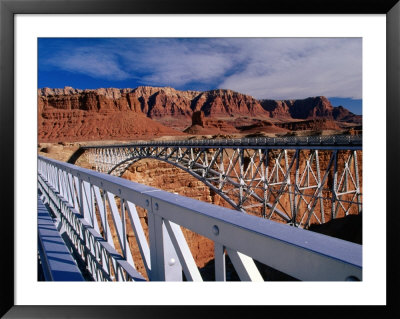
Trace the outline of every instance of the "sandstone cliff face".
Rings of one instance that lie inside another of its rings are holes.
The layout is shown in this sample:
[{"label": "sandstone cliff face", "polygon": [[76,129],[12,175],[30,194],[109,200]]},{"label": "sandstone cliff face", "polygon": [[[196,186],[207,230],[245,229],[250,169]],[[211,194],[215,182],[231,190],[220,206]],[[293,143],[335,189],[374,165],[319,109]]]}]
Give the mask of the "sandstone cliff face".
[{"label": "sandstone cliff face", "polygon": [[112,88],[92,90],[79,90],[67,87],[63,89],[55,89],[43,88],[38,91],[39,141],[69,141],[103,139],[122,139],[151,138],[166,135],[186,135],[150,119],[155,116],[162,117],[166,115],[188,117],[190,122],[190,114],[186,114],[188,108],[190,111],[190,97],[198,93],[187,92],[182,97],[174,89],[142,87],[135,89],[116,89]]},{"label": "sandstone cliff face", "polygon": [[319,117],[327,117],[332,118],[333,107],[327,98],[322,96],[318,97],[311,97],[306,99],[296,100],[282,100],[278,101],[272,100],[262,100],[261,103],[264,108],[269,111],[272,117],[282,117],[298,119],[305,119]]},{"label": "sandstone cliff face", "polygon": [[172,88],[140,87],[133,89],[116,89],[78,90],[67,87],[63,89],[54,89],[44,88],[39,90],[39,105],[44,107],[44,111],[47,107],[53,107],[59,109],[72,109],[95,110],[99,111],[106,110],[130,110],[143,113],[152,118],[168,116],[174,116],[191,118],[193,111],[203,111],[206,116],[225,116],[248,115],[269,117],[269,112],[263,109],[259,102],[250,96],[241,94],[230,90],[216,90],[204,92],[192,91],[179,91]]},{"label": "sandstone cliff face", "polygon": [[302,119],[321,117],[326,117],[331,118],[332,116],[333,107],[329,101],[326,97],[320,96],[322,97],[312,97],[302,100],[295,100],[291,108],[291,115],[293,118]]},{"label": "sandstone cliff face", "polygon": [[343,121],[350,121],[357,116],[341,106],[334,108],[326,97],[321,96],[298,100],[257,100],[250,96],[229,90],[213,90],[204,92],[194,91],[180,91],[172,88],[146,87],[142,86],[135,89],[125,89],[105,88],[94,90],[81,90],[68,87],[61,89],[55,89],[43,88],[38,90],[39,100],[39,112],[44,111],[50,107],[69,110],[78,109],[92,111],[121,111],[128,110],[138,113],[142,113],[151,118],[156,119],[166,117],[182,117],[189,121],[194,111],[203,111],[206,117],[226,117],[249,116],[264,118],[281,118],[304,119],[323,117]]},{"label": "sandstone cliff face", "polygon": [[218,89],[204,92],[194,91],[181,91],[166,87],[150,87],[142,86],[135,89],[128,89],[104,88],[93,90],[81,90],[68,87],[61,89],[42,88],[38,90],[39,106],[39,111],[45,110],[49,107],[60,109],[76,109],[102,111],[128,110],[144,114],[151,118],[161,118],[166,116],[190,118],[195,111],[203,111],[206,117],[226,117],[249,116],[265,118],[274,117],[301,119],[307,119],[320,117],[329,118],[342,121],[351,120],[355,115],[342,106],[333,107],[327,98],[323,96],[313,97],[297,100],[257,100],[250,96],[229,90]]},{"label": "sandstone cliff face", "polygon": [[[137,137],[141,135],[150,137],[165,135],[176,135],[184,131],[193,134],[235,133],[245,130],[247,125],[248,129],[269,132],[282,132],[282,129],[293,129],[282,125],[276,126],[268,121],[273,118],[280,122],[289,122],[294,119],[313,119],[320,118],[357,124],[361,124],[361,116],[357,116],[343,107],[334,108],[326,97],[314,97],[301,100],[286,100],[282,101],[268,100],[259,101],[250,96],[229,90],[213,90],[204,92],[194,91],[181,91],[166,87],[154,87],[142,86],[134,89],[103,88],[94,90],[83,90],[66,87],[62,89],[43,88],[38,90],[39,138],[63,139],[67,141],[77,140],[73,134],[79,133],[79,138],[93,139],[92,133],[97,138],[116,138],[115,132],[121,132],[120,138],[126,138]],[[192,124],[192,115],[197,112],[202,112],[207,120],[207,126]],[[124,118],[124,123],[120,123],[120,118]],[[299,127],[307,129],[307,124]],[[332,130],[337,128],[331,125]],[[122,129],[116,127],[122,125]]]},{"label": "sandstone cliff face", "polygon": [[190,118],[192,111],[190,107],[191,103],[191,100],[183,96],[175,95],[170,95],[162,90],[149,97],[147,101],[142,97],[143,103],[147,105],[143,110],[149,117],[154,118],[167,116],[180,117],[185,117]]},{"label": "sandstone cliff face", "polygon": [[250,96],[242,94],[229,90],[214,90],[210,91],[204,92],[197,97],[193,107],[193,111],[203,111],[206,116],[215,117],[225,117],[243,115],[259,117],[269,117],[270,113],[263,109],[259,102]]},{"label": "sandstone cliff face", "polygon": [[287,118],[291,118],[289,106],[292,106],[293,103],[286,103],[291,101],[268,100],[261,100],[260,102],[263,108],[269,112],[271,117],[276,118],[282,118],[286,119]]},{"label": "sandstone cliff face", "polygon": [[362,122],[362,116],[360,115],[356,115],[348,110],[342,106],[337,106],[339,107],[334,107],[333,112],[334,113],[332,113],[335,120],[344,122],[361,124]]}]

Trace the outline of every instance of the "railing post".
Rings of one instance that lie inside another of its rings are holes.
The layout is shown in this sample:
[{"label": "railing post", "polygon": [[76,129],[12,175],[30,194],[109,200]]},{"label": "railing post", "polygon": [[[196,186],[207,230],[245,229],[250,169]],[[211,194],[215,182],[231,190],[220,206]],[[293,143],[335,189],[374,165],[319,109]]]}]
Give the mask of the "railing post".
[{"label": "railing post", "polygon": [[355,150],[353,151],[354,167],[356,182],[356,194],[358,210],[358,214],[362,212],[362,207],[360,199],[360,181],[359,177],[358,166],[357,151]]},{"label": "railing post", "polygon": [[157,203],[152,202],[151,206],[147,212],[148,216],[149,238],[151,269],[151,275],[149,276],[151,281],[182,281],[182,268],[174,247],[161,217],[156,212],[161,209]]},{"label": "railing post", "polygon": [[338,153],[336,149],[335,151],[333,151],[331,156],[332,156],[334,163],[334,165],[332,175],[333,179],[332,182],[331,191],[332,195],[331,200],[331,219],[335,219],[336,217],[336,210],[337,202],[336,204],[337,197],[336,199],[337,193],[337,181],[338,169],[337,165],[338,161],[337,155]]},{"label": "railing post", "polygon": [[163,247],[162,224],[162,218],[154,214],[150,206],[147,212],[148,216],[148,221],[149,241],[150,251],[151,271],[149,277],[150,281],[165,281],[163,267],[164,269]]},{"label": "railing post", "polygon": [[242,208],[243,204],[243,196],[245,184],[244,179],[244,152],[242,148],[238,148],[238,152],[239,168],[239,178],[238,178],[240,186],[239,187],[239,202],[238,204],[239,208]]},{"label": "railing post", "polygon": [[215,281],[226,281],[226,270],[225,259],[224,246],[218,242],[214,242],[214,253],[215,259],[214,257],[215,263]]},{"label": "railing post", "polygon": [[163,221],[162,229],[163,239],[164,261],[165,281],[182,281],[182,267],[170,237],[167,230],[164,222]]},{"label": "railing post", "polygon": [[83,179],[79,178],[80,198],[79,203],[80,201],[80,207],[79,211],[86,221],[91,224],[91,220],[89,210],[88,196],[87,192],[89,191],[89,188],[87,184]]}]

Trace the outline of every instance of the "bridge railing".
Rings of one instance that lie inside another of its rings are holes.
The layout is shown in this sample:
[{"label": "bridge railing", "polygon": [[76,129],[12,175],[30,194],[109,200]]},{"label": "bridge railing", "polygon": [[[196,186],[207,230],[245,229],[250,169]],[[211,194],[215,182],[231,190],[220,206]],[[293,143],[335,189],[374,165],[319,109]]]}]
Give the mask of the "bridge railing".
[{"label": "bridge railing", "polygon": [[[203,280],[181,228],[181,226],[214,241],[215,280],[226,281],[226,254],[228,255],[240,279],[258,281],[263,279],[255,260],[300,280],[317,281],[337,281],[362,279],[362,246],[357,244],[296,228],[181,196],[119,178],[38,156],[38,187],[47,198],[53,210],[59,218],[73,244],[95,280],[142,280],[146,279],[160,281],[179,281],[183,279],[197,281]],[[131,225],[139,252],[140,262],[134,258],[128,240],[128,223]],[[147,210],[147,231],[142,227],[137,208],[141,207]],[[142,273],[137,272],[139,263],[143,263]]]},{"label": "bridge railing", "polygon": [[[274,137],[262,137],[233,139],[192,139],[184,140],[162,141],[138,141],[133,143],[121,144],[113,144],[112,147],[131,146],[199,146],[209,147],[216,146],[255,146],[259,147],[266,146],[266,147],[273,146],[337,146],[356,147],[361,148],[362,144],[362,136],[356,135],[329,135],[325,136],[296,136]],[[111,145],[103,145],[99,146],[84,146],[85,149],[96,148],[107,148]]]}]

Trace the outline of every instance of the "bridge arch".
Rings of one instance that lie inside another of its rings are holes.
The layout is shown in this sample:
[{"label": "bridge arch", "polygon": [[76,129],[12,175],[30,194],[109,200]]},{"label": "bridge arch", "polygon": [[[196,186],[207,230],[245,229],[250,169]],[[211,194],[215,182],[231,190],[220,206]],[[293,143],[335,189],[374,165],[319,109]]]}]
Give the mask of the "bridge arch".
[{"label": "bridge arch", "polygon": [[188,173],[211,189],[235,209],[288,223],[298,227],[307,227],[312,223],[325,223],[325,218],[329,220],[356,212],[360,213],[362,209],[361,177],[362,139],[357,136],[328,136],[328,137],[277,138],[233,141],[215,140],[159,141],[139,142],[121,145],[104,145],[83,147],[88,150],[89,162],[96,165],[96,170],[120,177],[130,165],[142,159],[155,159],[172,165]]},{"label": "bridge arch", "polygon": [[67,163],[74,164],[75,164],[80,157],[88,150],[82,147],[79,147],[70,157],[67,161]]},{"label": "bridge arch", "polygon": [[111,168],[106,174],[114,175],[120,177],[126,172],[130,166],[143,159],[151,159],[167,163],[184,171],[194,177],[212,190],[222,198],[235,209],[241,211],[246,212],[238,206],[232,199],[227,196],[211,183],[204,179],[200,175],[193,171],[188,169],[184,166],[179,163],[170,161],[152,156],[133,156],[122,161],[116,165]]},{"label": "bridge arch", "polygon": [[[120,177],[132,164],[142,159],[152,159],[170,164],[188,173],[208,187],[217,194],[224,200],[234,209],[246,213],[250,213],[243,206],[240,201],[228,192],[217,187],[209,180],[213,180],[207,177],[208,174],[219,175],[228,180],[227,185],[231,184],[236,188],[243,187],[244,196],[251,197],[260,202],[260,198],[251,188],[245,189],[245,186],[233,181],[227,172],[222,172],[218,169],[212,169],[214,162],[210,159],[206,167],[201,167],[201,174],[199,174],[194,171],[192,166],[200,165],[195,161],[199,159],[198,155],[191,165],[186,158],[170,157],[155,156],[147,154],[145,155],[139,155],[143,152],[134,151],[134,155],[120,161],[109,169],[105,171],[109,174]],[[265,212],[266,208],[271,209],[270,218],[282,220],[287,223],[291,223],[291,217],[286,213],[277,207],[277,201],[274,203],[264,202],[264,211],[257,213],[265,217]],[[250,165],[243,155],[243,150],[240,150],[236,156],[236,164],[242,167]],[[217,150],[214,154],[214,160],[220,154]],[[201,149],[200,153],[208,151],[206,149]],[[240,152],[243,156],[237,156]]]}]

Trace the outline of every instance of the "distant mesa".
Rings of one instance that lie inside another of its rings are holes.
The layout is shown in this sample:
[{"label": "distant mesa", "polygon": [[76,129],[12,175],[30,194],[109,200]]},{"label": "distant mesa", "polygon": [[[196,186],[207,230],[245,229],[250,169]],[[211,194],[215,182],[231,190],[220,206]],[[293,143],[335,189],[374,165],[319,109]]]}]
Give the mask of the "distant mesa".
[{"label": "distant mesa", "polygon": [[333,107],[328,99],[322,96],[296,100],[258,100],[250,96],[230,90],[217,89],[203,92],[197,91],[181,91],[168,87],[159,87],[142,86],[135,88],[104,88],[92,90],[84,90],[67,87],[60,89],[42,88],[38,90],[39,141],[72,141],[102,139],[152,138],[165,135],[180,136],[191,134],[249,133],[259,131],[274,133],[280,133],[295,130],[322,129],[327,128],[335,130],[361,124],[362,116],[354,114],[342,106]]},{"label": "distant mesa", "polygon": [[343,107],[344,106],[333,107],[328,99],[322,95],[317,97],[310,97],[305,99],[293,100],[261,100],[260,102],[263,107],[270,112],[271,117],[276,118],[308,119],[320,118],[324,118],[341,121],[340,120],[357,122],[356,118],[361,120],[361,116],[356,115]]}]

